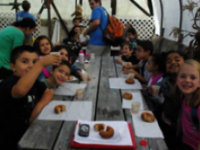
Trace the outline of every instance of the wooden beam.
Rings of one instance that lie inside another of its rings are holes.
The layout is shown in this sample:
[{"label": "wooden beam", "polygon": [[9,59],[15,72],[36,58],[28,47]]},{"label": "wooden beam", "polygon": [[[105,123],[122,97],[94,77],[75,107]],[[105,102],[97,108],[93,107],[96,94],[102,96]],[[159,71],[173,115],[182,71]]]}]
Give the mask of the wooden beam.
[{"label": "wooden beam", "polygon": [[52,24],[51,19],[51,5],[50,5],[47,10],[48,12],[48,36],[51,40],[52,34],[52,26],[51,22]]},{"label": "wooden beam", "polygon": [[116,15],[116,13],[117,1],[115,0],[111,0],[111,5],[112,11],[112,15]]},{"label": "wooden beam", "polygon": [[58,11],[53,1],[52,3],[52,7],[53,7],[55,12],[57,15],[64,30],[66,34],[67,36],[68,34],[68,30],[65,24]]},{"label": "wooden beam", "polygon": [[129,0],[138,8],[145,14],[150,17],[152,15],[150,14],[143,8],[134,0]]}]

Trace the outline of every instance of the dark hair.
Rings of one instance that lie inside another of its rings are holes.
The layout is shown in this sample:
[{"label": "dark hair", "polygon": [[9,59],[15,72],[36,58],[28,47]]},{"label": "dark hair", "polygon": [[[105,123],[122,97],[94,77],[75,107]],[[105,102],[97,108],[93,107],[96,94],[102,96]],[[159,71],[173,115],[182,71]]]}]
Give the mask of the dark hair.
[{"label": "dark hair", "polygon": [[28,28],[32,29],[36,27],[37,25],[33,19],[29,18],[24,18],[20,21],[15,22],[14,21],[13,26],[18,27],[24,28]]},{"label": "dark hair", "polygon": [[65,60],[62,60],[60,64],[57,66],[52,66],[53,71],[54,70],[60,66],[62,65],[66,65],[70,70],[71,73],[71,66],[69,62]]},{"label": "dark hair", "polygon": [[153,65],[157,65],[158,67],[158,71],[164,73],[165,71],[165,61],[163,61],[164,59],[164,54],[163,53],[159,54],[161,53],[155,53],[151,55],[152,59]]},{"label": "dark hair", "polygon": [[68,46],[62,45],[58,45],[54,47],[53,46],[52,52],[58,52],[62,49],[65,49],[66,50],[68,54],[68,58],[70,58],[70,52],[68,48],[66,47]]},{"label": "dark hair", "polygon": [[20,55],[24,52],[35,53],[39,56],[39,54],[34,47],[25,45],[23,46],[19,46],[13,49],[10,56],[10,63],[16,64],[15,63],[15,62]]},{"label": "dark hair", "polygon": [[181,56],[184,60],[188,59],[188,56],[184,53],[178,50],[179,51],[171,50],[166,53],[166,55],[165,59],[166,57],[165,61],[166,63],[168,55],[173,54],[171,53],[176,53]]},{"label": "dark hair", "polygon": [[75,36],[76,34],[77,36],[77,32],[73,30],[72,29],[69,33],[68,38],[69,36],[69,39]]},{"label": "dark hair", "polygon": [[145,51],[150,51],[150,56],[153,52],[153,46],[152,42],[148,40],[145,40],[141,41],[143,40],[138,40],[137,43],[137,45],[142,47],[144,50]]},{"label": "dark hair", "polygon": [[[101,5],[101,0],[94,0],[96,3],[100,3]],[[89,0],[89,2],[92,1],[92,0]]]},{"label": "dark hair", "polygon": [[25,0],[25,1],[22,2],[22,6],[23,10],[27,12],[30,8],[31,6],[29,2]]},{"label": "dark hair", "polygon": [[74,23],[77,19],[78,20],[81,22],[81,19],[79,18],[73,18],[72,22]]},{"label": "dark hair", "polygon": [[51,50],[53,47],[53,45],[51,41],[47,36],[43,35],[42,35],[38,37],[37,37],[34,42],[33,45],[34,48],[38,51],[40,55],[45,55],[41,53],[40,46],[40,41],[44,39],[47,39],[51,46]]},{"label": "dark hair", "polygon": [[137,35],[137,31],[132,27],[130,28],[128,28],[127,33],[131,33],[133,35]]},{"label": "dark hair", "polygon": [[133,49],[132,45],[128,42],[124,42],[123,44],[122,42],[121,48],[123,48],[126,44],[128,46],[130,50],[134,50]]}]

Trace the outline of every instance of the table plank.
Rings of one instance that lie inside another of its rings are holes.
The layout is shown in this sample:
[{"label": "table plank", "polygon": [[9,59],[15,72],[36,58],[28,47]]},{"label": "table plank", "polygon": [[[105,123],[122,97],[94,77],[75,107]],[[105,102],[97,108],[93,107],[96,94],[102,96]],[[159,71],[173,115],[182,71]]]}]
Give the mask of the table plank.
[{"label": "table plank", "polygon": [[59,133],[60,129],[62,125],[62,121],[49,121],[35,120],[31,125],[24,135],[23,136],[18,144],[21,149],[40,149],[51,150],[56,140]]},{"label": "table plank", "polygon": [[114,64],[113,57],[111,57],[107,55],[103,55],[102,58],[102,63],[99,87],[98,97],[96,115],[96,120],[113,120],[111,121],[118,120],[125,120],[124,115],[121,105],[121,95],[118,89],[111,89],[109,83],[109,78],[114,77],[116,77],[116,72]]}]

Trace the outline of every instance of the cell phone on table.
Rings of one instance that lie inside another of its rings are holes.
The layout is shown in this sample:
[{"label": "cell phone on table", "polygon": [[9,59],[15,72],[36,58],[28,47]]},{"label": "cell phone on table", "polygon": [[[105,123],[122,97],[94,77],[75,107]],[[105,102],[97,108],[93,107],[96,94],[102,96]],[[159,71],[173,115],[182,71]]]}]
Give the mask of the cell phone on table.
[{"label": "cell phone on table", "polygon": [[89,136],[89,132],[90,128],[88,124],[81,124],[79,127],[78,135],[85,137],[88,137]]}]

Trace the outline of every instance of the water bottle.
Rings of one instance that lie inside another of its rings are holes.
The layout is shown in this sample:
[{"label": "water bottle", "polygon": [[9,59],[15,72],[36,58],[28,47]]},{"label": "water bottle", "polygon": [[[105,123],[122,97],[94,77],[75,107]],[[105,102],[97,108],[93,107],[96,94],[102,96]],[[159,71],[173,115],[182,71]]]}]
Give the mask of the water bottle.
[{"label": "water bottle", "polygon": [[79,52],[79,63],[83,64],[84,62],[84,53],[81,49]]}]

